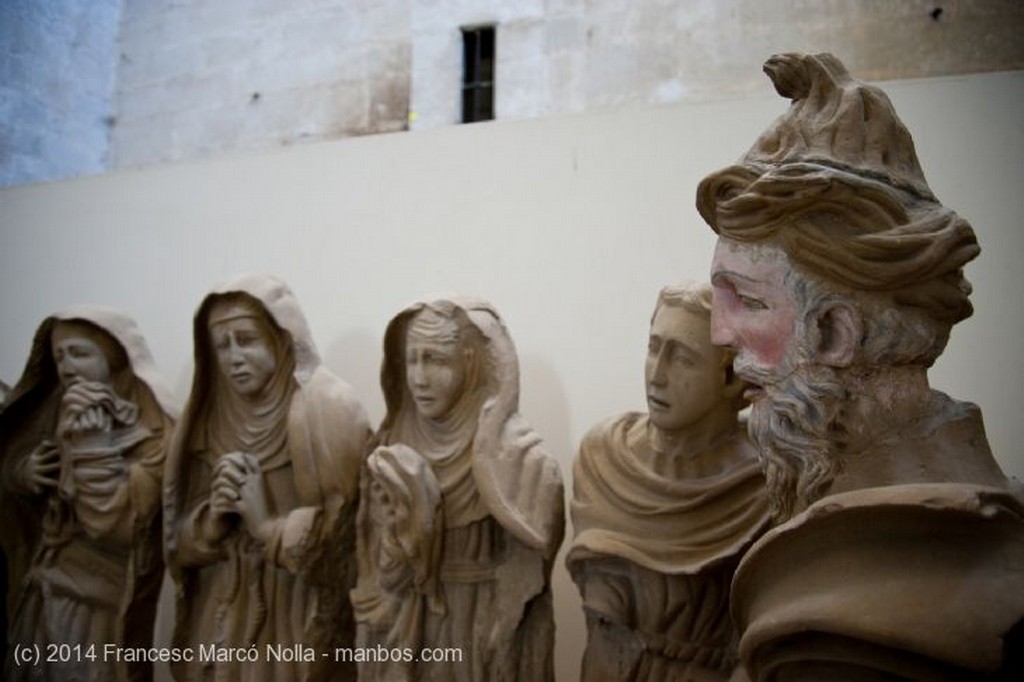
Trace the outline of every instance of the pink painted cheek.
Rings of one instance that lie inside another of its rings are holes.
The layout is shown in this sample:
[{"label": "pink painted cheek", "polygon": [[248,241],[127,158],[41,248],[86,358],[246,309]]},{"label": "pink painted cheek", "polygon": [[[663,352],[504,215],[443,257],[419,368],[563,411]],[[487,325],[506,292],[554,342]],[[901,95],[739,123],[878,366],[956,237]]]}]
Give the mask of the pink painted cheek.
[{"label": "pink painted cheek", "polygon": [[744,340],[744,344],[759,364],[771,367],[778,365],[784,357],[793,333],[793,317],[790,311],[775,310],[772,314],[764,314],[759,323],[751,326]]},{"label": "pink painted cheek", "polygon": [[783,355],[785,344],[776,337],[751,334],[745,340],[744,344],[759,365],[773,367],[778,364]]}]

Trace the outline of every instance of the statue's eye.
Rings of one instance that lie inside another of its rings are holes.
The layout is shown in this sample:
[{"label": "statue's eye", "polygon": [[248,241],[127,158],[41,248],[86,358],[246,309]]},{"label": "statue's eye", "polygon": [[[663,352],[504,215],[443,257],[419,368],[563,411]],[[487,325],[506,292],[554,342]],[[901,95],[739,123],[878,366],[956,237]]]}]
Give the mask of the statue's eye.
[{"label": "statue's eye", "polygon": [[738,295],[738,299],[743,307],[748,310],[766,310],[768,306],[760,299],[748,296]]},{"label": "statue's eye", "polygon": [[672,353],[672,361],[688,366],[695,364],[694,359],[691,354],[687,352],[681,347],[677,346]]}]

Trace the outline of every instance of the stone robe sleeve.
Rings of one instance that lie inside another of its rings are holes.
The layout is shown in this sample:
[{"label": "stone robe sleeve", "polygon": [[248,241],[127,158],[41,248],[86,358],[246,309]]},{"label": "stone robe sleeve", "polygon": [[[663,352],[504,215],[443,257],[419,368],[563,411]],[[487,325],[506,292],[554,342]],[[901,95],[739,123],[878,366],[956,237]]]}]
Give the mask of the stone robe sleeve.
[{"label": "stone robe sleeve", "polygon": [[360,469],[372,437],[367,416],[349,387],[323,368],[319,368],[293,398],[289,416],[288,446],[292,461],[296,487],[303,505],[274,520],[270,536],[266,543],[266,555],[269,560],[314,583],[329,579],[337,571],[338,550],[343,549],[354,553],[354,531],[352,522],[357,510]]},{"label": "stone robe sleeve", "polygon": [[[266,560],[314,583],[318,573],[331,574],[329,557],[336,554],[328,539],[348,545],[353,543],[350,519],[354,518],[358,495],[359,468],[371,437],[371,431],[365,413],[356,401],[349,387],[325,370],[317,370],[306,384],[296,390],[289,413],[288,449],[297,491],[302,504],[270,520],[264,551]],[[204,529],[209,509],[208,495],[211,473],[205,464],[194,468],[204,473],[189,483],[194,499],[179,536],[178,559],[182,566],[209,564],[225,558],[223,546],[207,537]]]},{"label": "stone robe sleeve", "polygon": [[[520,542],[543,555],[546,560],[552,559],[562,542],[564,531],[564,490],[557,462],[539,446],[541,439],[517,412],[504,420],[499,411],[484,406],[474,447],[473,473],[481,494],[495,519]],[[496,417],[502,418],[503,425],[499,428],[486,423]],[[500,434],[500,438],[492,440],[492,434]]]},{"label": "stone robe sleeve", "polygon": [[209,467],[204,464],[194,469],[203,471],[203,475],[197,476],[198,480],[190,480],[191,490],[206,491],[207,494],[199,493],[201,499],[193,499],[193,503],[186,506],[191,509],[182,523],[177,542],[176,562],[183,567],[206,565],[222,560],[227,556],[224,547],[208,537],[205,531],[208,516],[210,512],[208,494],[210,487],[210,476]]}]

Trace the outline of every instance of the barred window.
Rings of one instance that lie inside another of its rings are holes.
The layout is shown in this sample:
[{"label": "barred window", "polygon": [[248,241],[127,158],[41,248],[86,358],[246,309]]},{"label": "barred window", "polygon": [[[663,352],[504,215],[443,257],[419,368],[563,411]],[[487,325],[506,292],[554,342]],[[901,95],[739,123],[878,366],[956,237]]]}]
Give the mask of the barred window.
[{"label": "barred window", "polygon": [[462,119],[463,123],[493,119],[495,35],[495,28],[492,24],[486,26],[462,27],[463,43]]}]

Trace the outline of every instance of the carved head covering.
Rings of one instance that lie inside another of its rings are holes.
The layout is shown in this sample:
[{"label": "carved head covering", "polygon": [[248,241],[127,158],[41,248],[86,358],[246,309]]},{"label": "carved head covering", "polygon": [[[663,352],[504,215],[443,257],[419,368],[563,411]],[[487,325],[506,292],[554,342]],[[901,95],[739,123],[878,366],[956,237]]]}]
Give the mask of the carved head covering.
[{"label": "carved head covering", "polygon": [[[487,302],[465,298],[453,297],[414,304],[397,315],[387,327],[384,343],[385,356],[380,379],[388,410],[379,432],[381,443],[406,443],[430,459],[443,491],[447,508],[446,523],[451,526],[462,526],[485,517],[489,513],[472,477],[473,444],[477,433],[481,408],[487,398],[500,396],[508,416],[518,410],[518,363],[512,342],[497,313]],[[459,394],[446,414],[434,420],[420,415],[408,385],[406,369],[406,342],[411,334],[431,334],[455,344],[461,353],[459,360],[466,365],[457,369],[464,376]],[[420,319],[430,320],[425,324],[417,324]]]},{"label": "carved head covering", "polygon": [[[402,311],[390,322],[385,333],[381,382],[388,411],[378,433],[381,444],[404,443],[428,459],[444,495],[446,527],[461,527],[492,514],[501,525],[529,547],[549,550],[561,540],[564,522],[561,479],[554,461],[536,447],[541,440],[518,413],[519,387],[519,366],[514,344],[498,313],[490,304],[478,299],[454,296],[416,303]],[[425,310],[457,323],[459,343],[473,352],[467,354],[463,392],[444,419],[428,419],[419,414],[408,386],[405,348],[410,329],[419,314]]]},{"label": "carved head covering", "polygon": [[[165,477],[165,512],[168,552],[176,551],[177,535],[175,524],[184,504],[189,480],[190,454],[199,451],[214,460],[225,451],[240,448],[257,456],[264,470],[288,465],[289,414],[297,391],[311,380],[320,365],[320,359],[304,316],[294,295],[282,281],[268,275],[255,274],[242,276],[214,289],[201,303],[195,315],[193,328],[195,369],[192,388],[168,455]],[[217,314],[225,301],[233,314],[254,316],[269,333],[277,360],[275,371],[258,401],[246,403],[228,387],[220,373],[210,334],[211,314]],[[303,477],[300,491],[315,499],[320,495],[315,464],[311,462],[309,468],[295,474]]]},{"label": "carved head covering", "polygon": [[[294,295],[285,283],[273,276],[262,274],[243,275],[216,288],[204,299],[196,313],[193,330],[197,368],[216,369],[207,365],[214,354],[210,353],[208,325],[211,310],[216,303],[225,298],[235,296],[247,297],[258,304],[278,328],[286,332],[288,336],[288,349],[294,358],[294,377],[301,383],[305,383],[321,363],[321,359],[314,343],[304,315]],[[202,379],[197,371],[196,380]]]},{"label": "carved head covering", "polygon": [[769,58],[764,68],[780,94],[793,100],[790,108],[763,133],[739,163],[704,178],[697,191],[697,209],[712,228],[723,237],[741,242],[769,241],[783,247],[796,268],[858,291],[891,293],[896,304],[921,308],[933,319],[951,325],[971,315],[970,288],[961,268],[981,252],[970,224],[936,201],[925,180],[910,136],[882,90],[853,79],[833,55],[782,54]]},{"label": "carved head covering", "polygon": [[[268,469],[268,459],[275,459],[269,466],[281,465],[288,460],[283,448],[287,437],[287,412],[295,385],[308,379],[320,362],[304,317],[294,296],[284,283],[267,275],[246,275],[215,289],[203,301],[196,312],[193,329],[195,370],[193,384],[182,425],[188,432],[188,449],[209,449],[213,456],[236,450],[254,453]],[[269,340],[276,359],[276,367],[264,390],[253,400],[245,400],[231,387],[221,371],[211,339],[211,327],[227,314],[252,317]]]},{"label": "carved head covering", "polygon": [[[21,377],[9,395],[7,405],[11,408],[24,401],[37,402],[39,398],[59,390],[60,382],[52,353],[51,341],[54,329],[58,323],[82,324],[84,329],[92,328],[98,344],[108,356],[113,371],[123,360],[126,364],[121,369],[148,391],[149,399],[161,413],[173,416],[177,414],[170,392],[159,373],[145,340],[134,321],[119,311],[99,306],[83,306],[64,310],[47,317],[39,326],[34,337],[28,361]],[[124,383],[115,370],[114,383]],[[112,349],[115,357],[109,357]],[[121,397],[132,399],[127,394]],[[4,410],[5,419],[9,413]]]},{"label": "carved head covering", "polygon": [[[384,346],[385,355],[381,375],[381,381],[387,407],[387,415],[382,426],[382,432],[394,427],[397,419],[408,411],[415,412],[414,406],[407,382],[405,364],[405,346],[410,326],[421,312],[428,311],[443,319],[453,320],[458,329],[459,343],[473,347],[479,346],[470,361],[472,365],[466,373],[464,400],[472,395],[478,410],[483,397],[501,395],[504,403],[512,412],[518,409],[519,376],[518,361],[513,343],[498,314],[488,302],[467,297],[452,296],[413,304],[397,315],[389,324],[385,333]],[[456,405],[452,411],[458,410],[460,406]]]}]

